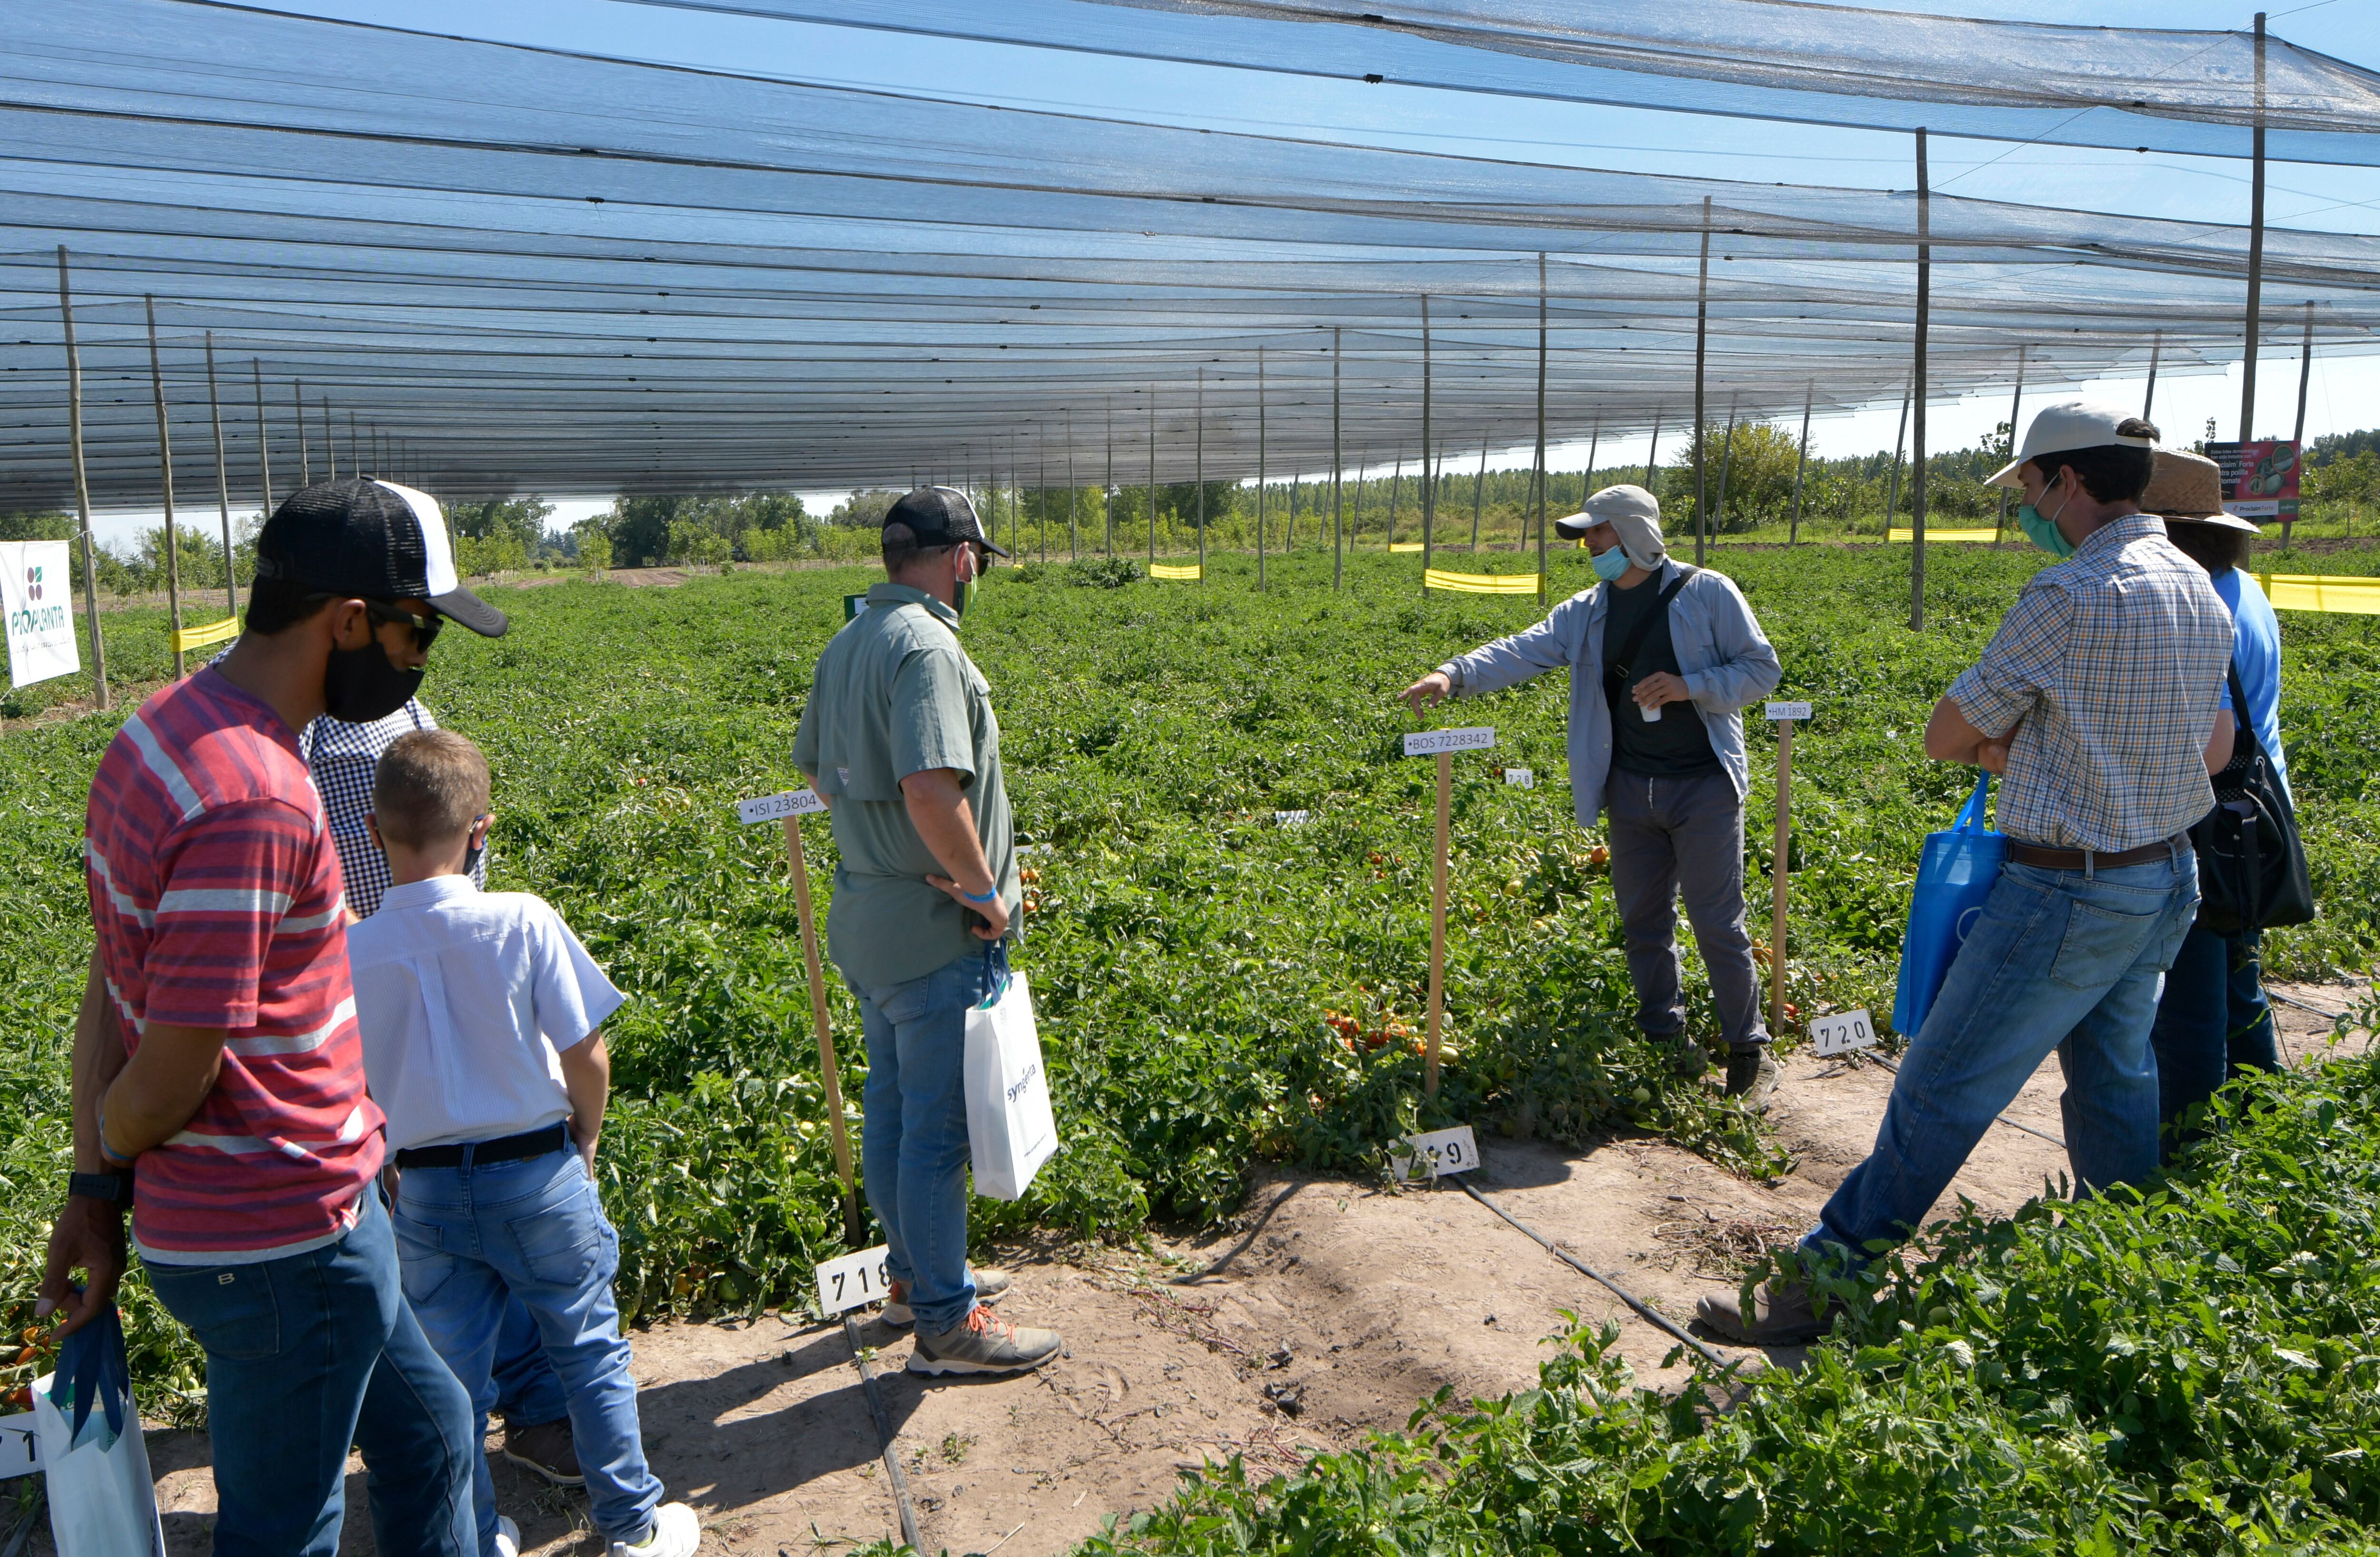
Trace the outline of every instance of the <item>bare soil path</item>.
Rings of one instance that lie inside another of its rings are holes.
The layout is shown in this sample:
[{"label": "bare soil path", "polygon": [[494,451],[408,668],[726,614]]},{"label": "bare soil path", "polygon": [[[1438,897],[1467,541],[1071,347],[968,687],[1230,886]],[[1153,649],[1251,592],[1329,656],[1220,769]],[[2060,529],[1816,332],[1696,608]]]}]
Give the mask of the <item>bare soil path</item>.
[{"label": "bare soil path", "polygon": [[[929,1382],[900,1371],[911,1343],[873,1320],[867,1326],[928,1551],[1051,1557],[1119,1515],[1166,1497],[1181,1467],[1240,1454],[1254,1466],[1285,1467],[1316,1449],[1359,1443],[1369,1430],[1402,1426],[1417,1399],[1449,1384],[1461,1395],[1492,1395],[1529,1384],[1564,1311],[1620,1323],[1622,1351],[1646,1382],[1680,1382],[1659,1366],[1674,1342],[1455,1189],[1402,1190],[1288,1171],[1262,1176],[1234,1225],[1197,1238],[1153,1237],[1145,1251],[1036,1244],[1006,1251],[1018,1282],[1008,1312],[1063,1331],[1070,1353],[1035,1377],[972,1383]],[[658,1325],[635,1336],[644,1436],[657,1473],[706,1520],[705,1551],[765,1557],[834,1551],[893,1532],[895,1512],[856,1366],[840,1326],[759,1321]],[[1682,1322],[1765,1247],[1797,1237],[1870,1145],[1892,1081],[1881,1068],[1793,1056],[1771,1118],[1799,1165],[1774,1185],[1751,1184],[1659,1141],[1628,1138],[1577,1152],[1532,1141],[1484,1141],[1478,1185],[1514,1215]],[[2067,1169],[2063,1151],[2039,1138],[1996,1126],[1937,1210],[1947,1214],[1961,1194],[1990,1212],[2010,1212]],[[149,1441],[174,1554],[205,1552],[214,1501],[202,1437],[158,1431]],[[597,1551],[580,1495],[552,1491],[498,1461],[498,1499],[539,1557]],[[2013,1103],[2010,1117],[2057,1136],[2061,1083],[2053,1059]],[[2280,1005],[2281,1028],[2297,1060],[2322,1052],[2330,1023],[2298,1006]],[[359,1465],[351,1467],[346,1554],[372,1553]],[[2281,985],[2279,991],[2335,1012],[2349,1004],[2344,988]]]}]

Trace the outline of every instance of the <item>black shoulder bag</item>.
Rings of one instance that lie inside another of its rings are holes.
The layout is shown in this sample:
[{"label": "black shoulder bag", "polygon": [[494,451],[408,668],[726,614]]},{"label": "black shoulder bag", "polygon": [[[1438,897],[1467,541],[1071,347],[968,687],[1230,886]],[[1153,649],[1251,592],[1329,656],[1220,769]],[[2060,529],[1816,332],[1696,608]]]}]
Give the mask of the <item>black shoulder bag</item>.
[{"label": "black shoulder bag", "polygon": [[2231,761],[2211,778],[2217,804],[2189,831],[2196,852],[2201,897],[2197,924],[2217,934],[2233,935],[2307,923],[2314,916],[2313,891],[2291,800],[2257,738],[2236,663],[2227,670],[2238,742]]},{"label": "black shoulder bag", "polygon": [[1660,619],[1680,591],[1700,570],[1693,566],[1680,565],[1679,576],[1659,594],[1653,608],[1638,620],[1616,656],[1607,656],[1604,668],[1604,682],[1608,706],[1616,706],[1633,672],[1633,663],[1655,622]]}]

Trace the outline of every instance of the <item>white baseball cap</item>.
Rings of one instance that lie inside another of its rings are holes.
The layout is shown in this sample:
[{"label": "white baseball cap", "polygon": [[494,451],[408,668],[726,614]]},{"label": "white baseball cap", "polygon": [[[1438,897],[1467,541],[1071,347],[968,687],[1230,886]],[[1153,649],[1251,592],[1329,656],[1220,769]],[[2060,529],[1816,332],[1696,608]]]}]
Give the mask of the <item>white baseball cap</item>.
[{"label": "white baseball cap", "polygon": [[2028,428],[2016,458],[1987,479],[1986,485],[2020,489],[2019,468],[2036,455],[2107,446],[2155,448],[2155,439],[2123,435],[2117,430],[2123,423],[2135,419],[2131,413],[2105,403],[2072,400],[2049,406],[2038,413]]}]

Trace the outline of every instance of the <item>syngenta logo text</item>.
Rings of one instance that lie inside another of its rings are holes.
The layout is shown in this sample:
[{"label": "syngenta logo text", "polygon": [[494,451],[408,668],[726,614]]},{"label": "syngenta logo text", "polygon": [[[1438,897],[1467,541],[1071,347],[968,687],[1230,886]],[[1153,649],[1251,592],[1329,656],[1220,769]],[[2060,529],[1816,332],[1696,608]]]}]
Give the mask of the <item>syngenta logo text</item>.
[{"label": "syngenta logo text", "polygon": [[1024,1092],[1028,1089],[1040,1074],[1041,1068],[1040,1063],[1038,1057],[1023,1075],[1007,1089],[1006,1095],[1008,1103],[1014,1104]]}]

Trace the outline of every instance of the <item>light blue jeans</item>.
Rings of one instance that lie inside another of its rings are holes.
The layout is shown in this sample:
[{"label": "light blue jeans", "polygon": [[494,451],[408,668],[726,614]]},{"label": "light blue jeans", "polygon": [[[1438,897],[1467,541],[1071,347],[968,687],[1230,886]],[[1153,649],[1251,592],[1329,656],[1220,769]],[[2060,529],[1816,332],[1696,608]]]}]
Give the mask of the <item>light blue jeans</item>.
[{"label": "light blue jeans", "polygon": [[[538,1157],[480,1165],[405,1168],[394,1218],[404,1292],[429,1339],[469,1394],[480,1434],[497,1396],[492,1370],[507,1300],[516,1298],[535,1322],[563,1387],[596,1527],[604,1541],[642,1539],[663,1493],[642,1448],[629,1345],[621,1334],[612,1287],[618,1259],[618,1241],[577,1153],[567,1149]],[[482,1557],[492,1557],[496,1529],[492,1486],[484,1453],[476,1456],[474,1496]]]},{"label": "light blue jeans", "polygon": [[1005,943],[993,943],[987,952],[969,952],[918,980],[858,991],[868,1066],[864,1095],[863,1169],[869,1204],[885,1230],[890,1278],[905,1284],[920,1334],[941,1334],[964,1322],[976,1305],[976,1287],[966,1265],[967,1229],[966,1175],[970,1156],[964,1080],[965,1013],[1004,984],[1007,970]]},{"label": "light blue jeans", "polygon": [[390,1557],[462,1557],[475,1550],[472,1465],[483,1461],[465,1392],[428,1340],[399,1290],[398,1258],[376,1187],[360,1195],[357,1225],[343,1239],[301,1254],[252,1263],[216,1265],[145,1262],[152,1290],[206,1351],[210,1437],[219,1508],[212,1545],[218,1557],[333,1557],[341,1545],[346,1455],[351,1443],[363,1452],[377,1551]]},{"label": "light blue jeans", "polygon": [[1876,1243],[1896,1244],[1915,1231],[1998,1112],[2005,1108],[2054,1047],[2067,1080],[2060,1108],[2072,1171],[2085,1189],[2140,1180],[2158,1161],[2159,1080],[2149,1039],[2165,976],[2194,917],[2198,895],[2194,856],[2185,849],[2180,858],[2085,874],[2007,863],[1902,1061],[1873,1153],[1837,1189],[1801,1247],[1813,1254],[1832,1243],[1861,1263]]}]

